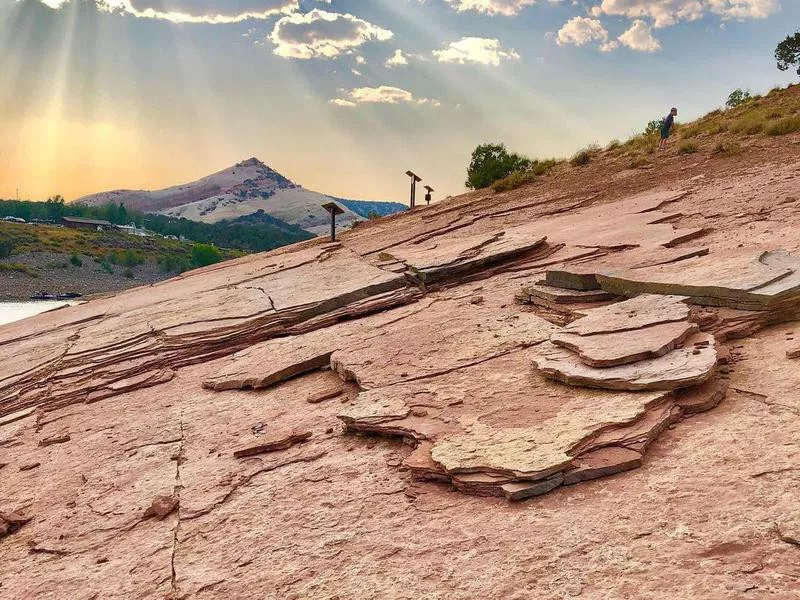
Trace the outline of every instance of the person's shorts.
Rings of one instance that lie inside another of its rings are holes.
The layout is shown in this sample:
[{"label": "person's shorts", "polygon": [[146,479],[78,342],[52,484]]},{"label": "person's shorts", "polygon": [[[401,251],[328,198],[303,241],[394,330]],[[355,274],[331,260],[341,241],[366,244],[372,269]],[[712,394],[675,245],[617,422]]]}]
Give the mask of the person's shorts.
[{"label": "person's shorts", "polygon": [[668,139],[670,135],[670,130],[666,128],[662,128],[661,131],[661,139],[664,140]]}]

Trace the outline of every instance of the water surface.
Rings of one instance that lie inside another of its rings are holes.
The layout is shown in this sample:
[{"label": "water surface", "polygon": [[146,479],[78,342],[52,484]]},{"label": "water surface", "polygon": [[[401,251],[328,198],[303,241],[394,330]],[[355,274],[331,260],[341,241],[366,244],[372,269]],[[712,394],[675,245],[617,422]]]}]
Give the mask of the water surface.
[{"label": "water surface", "polygon": [[2,325],[16,321],[58,308],[69,305],[69,302],[59,301],[26,301],[24,302],[0,302],[0,325]]}]

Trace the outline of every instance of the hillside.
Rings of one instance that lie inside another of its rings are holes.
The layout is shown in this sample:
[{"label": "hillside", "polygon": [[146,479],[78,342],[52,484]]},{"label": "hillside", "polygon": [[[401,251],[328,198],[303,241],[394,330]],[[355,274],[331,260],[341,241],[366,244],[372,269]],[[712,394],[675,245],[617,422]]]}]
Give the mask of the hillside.
[{"label": "hillside", "polygon": [[648,136],[585,151],[579,160],[557,162],[545,173],[525,172],[507,183],[358,225],[332,244],[322,238],[200,269],[167,281],[0,327],[0,467],[5,484],[0,504],[0,581],[7,597],[198,598],[290,598],[637,598],[791,598],[797,595],[800,522],[797,503],[800,396],[800,133],[790,125],[800,112],[800,85],[682,126],[669,148],[659,153]]},{"label": "hillside", "polygon": [[[40,290],[53,294],[78,293],[83,296],[119,291],[168,279],[180,273],[203,265],[197,263],[193,254],[195,244],[157,237],[139,237],[120,232],[101,232],[42,225],[35,225],[0,222],[0,300],[24,300]],[[244,255],[240,250],[217,250],[214,260],[228,260]]]},{"label": "hillside", "polygon": [[[251,158],[214,174],[193,182],[157,191],[125,190],[110,191],[80,198],[75,202],[92,206],[111,204],[122,204],[129,209],[149,213],[155,213],[207,223],[215,223],[249,216],[260,211],[287,223],[298,226],[314,234],[324,235],[329,229],[329,215],[320,205],[333,201],[329,196],[308,190],[296,184],[255,158]],[[344,214],[337,218],[344,228],[365,217],[357,209],[342,204]],[[386,214],[392,209],[376,202],[376,206]]]}]

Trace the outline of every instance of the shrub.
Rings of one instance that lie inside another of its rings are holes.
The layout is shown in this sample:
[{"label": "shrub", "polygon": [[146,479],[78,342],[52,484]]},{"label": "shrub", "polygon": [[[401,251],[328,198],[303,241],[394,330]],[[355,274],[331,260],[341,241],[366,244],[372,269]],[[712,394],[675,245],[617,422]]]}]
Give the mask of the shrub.
[{"label": "shrub", "polygon": [[81,258],[75,254],[71,254],[73,255],[70,258],[70,263],[74,266],[79,267],[83,265]]},{"label": "shrub", "polygon": [[132,269],[128,268],[123,272],[123,276],[129,279],[133,279],[134,277],[134,273]]},{"label": "shrub", "polygon": [[713,148],[712,154],[719,156],[734,156],[742,153],[741,147],[738,143],[734,142],[720,142]]},{"label": "shrub", "polygon": [[473,189],[482,189],[488,187],[493,183],[515,172],[528,170],[532,163],[530,159],[515,153],[509,153],[504,144],[481,144],[473,152],[467,174],[466,187]]},{"label": "shrub", "polygon": [[13,243],[9,240],[0,240],[0,258],[5,258],[9,257],[13,253],[14,247]]},{"label": "shrub", "polygon": [[748,135],[754,135],[760,133],[764,127],[764,115],[758,111],[754,111],[746,114],[740,118],[730,127],[730,131],[734,133],[744,133]]},{"label": "shrub", "polygon": [[794,133],[800,131],[800,117],[787,117],[774,122],[768,125],[766,129],[767,136],[779,136]]},{"label": "shrub", "polygon": [[653,120],[648,123],[645,129],[644,134],[648,136],[650,135],[654,135],[660,132],[663,123],[663,119],[656,119],[658,120]]},{"label": "shrub", "polygon": [[698,152],[698,146],[691,142],[685,142],[679,146],[677,151],[679,155],[692,154]]},{"label": "shrub", "polygon": [[215,246],[203,244],[195,244],[192,249],[192,263],[197,267],[202,267],[211,265],[220,262],[222,258],[219,250]]},{"label": "shrub", "polygon": [[507,176],[493,183],[491,189],[497,192],[502,192],[516,189],[536,179],[536,174],[530,171],[518,171]]},{"label": "shrub", "polygon": [[617,139],[613,139],[615,140],[610,141],[606,147],[606,151],[610,151],[618,149],[621,145],[621,141]]},{"label": "shrub", "polygon": [[38,278],[38,273],[25,264],[17,263],[0,263],[0,273],[5,272],[16,272],[24,274],[32,278]]},{"label": "shrub", "polygon": [[103,260],[100,264],[101,268],[105,271],[110,274],[114,274],[114,270],[112,264],[107,260]]},{"label": "shrub", "polygon": [[729,108],[734,108],[740,106],[746,102],[751,99],[751,95],[749,91],[745,91],[741,89],[735,89],[729,96],[725,104]]},{"label": "shrub", "polygon": [[569,163],[574,166],[583,166],[587,164],[591,161],[591,156],[590,152],[585,150],[581,150],[572,157]]}]

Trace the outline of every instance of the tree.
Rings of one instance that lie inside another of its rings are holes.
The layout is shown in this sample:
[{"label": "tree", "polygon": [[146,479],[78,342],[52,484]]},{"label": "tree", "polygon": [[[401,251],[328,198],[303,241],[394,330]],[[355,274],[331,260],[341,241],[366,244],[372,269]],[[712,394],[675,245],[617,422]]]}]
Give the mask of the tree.
[{"label": "tree", "polygon": [[657,133],[661,130],[663,123],[663,119],[657,119],[649,122],[645,130],[645,135],[653,135]]},{"label": "tree", "polygon": [[509,153],[503,144],[484,144],[478,146],[473,152],[467,174],[466,186],[471,189],[481,189],[489,186],[496,181],[518,171],[528,170],[532,164],[531,160],[515,153]]},{"label": "tree", "polygon": [[222,258],[219,250],[213,246],[205,244],[195,244],[192,249],[192,261],[195,266],[200,267],[208,266],[220,262]]},{"label": "tree", "polygon": [[[779,70],[786,71],[794,65],[800,66],[800,32],[788,37],[778,45],[775,52],[775,57],[777,61],[777,66]],[[800,74],[800,67],[797,72]]]},{"label": "tree", "polygon": [[46,203],[47,207],[48,217],[51,221],[59,222],[64,215],[65,211],[65,199],[59,194],[47,199]]},{"label": "tree", "polygon": [[729,96],[726,102],[726,106],[729,108],[734,108],[739,106],[751,99],[751,95],[749,91],[744,91],[741,89],[735,89]]}]

